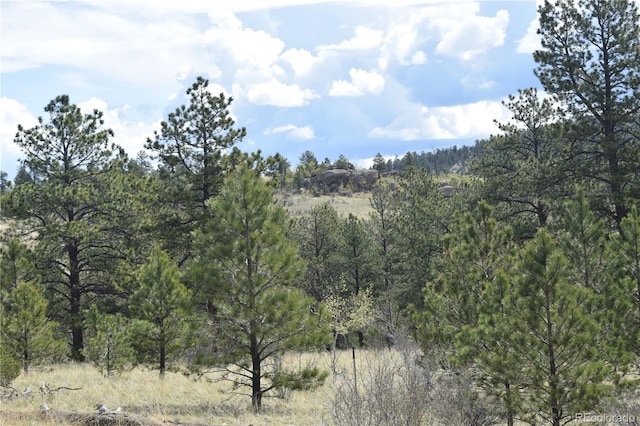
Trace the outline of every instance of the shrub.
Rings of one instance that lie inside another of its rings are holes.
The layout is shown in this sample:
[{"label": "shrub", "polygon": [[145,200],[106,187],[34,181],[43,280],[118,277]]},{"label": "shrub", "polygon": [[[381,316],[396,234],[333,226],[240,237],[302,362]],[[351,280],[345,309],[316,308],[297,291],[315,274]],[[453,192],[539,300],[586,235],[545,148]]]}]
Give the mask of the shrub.
[{"label": "shrub", "polygon": [[427,423],[430,400],[429,396],[432,385],[432,369],[417,362],[412,352],[381,351],[376,354],[376,360],[370,360],[368,367],[358,377],[357,389],[350,375],[337,378],[335,393],[329,404],[328,410],[335,425],[355,425],[359,426],[388,424],[393,425],[418,425]]},{"label": "shrub", "polygon": [[0,345],[0,386],[7,387],[20,375],[21,369],[22,367],[20,362],[10,355],[10,353],[6,350],[4,346]]}]

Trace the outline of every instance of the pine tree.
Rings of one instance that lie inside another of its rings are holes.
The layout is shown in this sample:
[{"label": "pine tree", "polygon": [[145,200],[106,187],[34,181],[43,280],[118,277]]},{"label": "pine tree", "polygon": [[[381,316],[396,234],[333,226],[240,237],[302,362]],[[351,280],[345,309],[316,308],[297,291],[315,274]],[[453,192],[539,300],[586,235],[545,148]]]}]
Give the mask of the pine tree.
[{"label": "pine tree", "polygon": [[318,302],[322,302],[329,295],[340,285],[340,261],[338,250],[341,238],[339,228],[340,220],[336,209],[326,202],[312,208],[308,214],[294,219],[290,228],[291,237],[297,242],[300,256],[307,262],[304,275],[300,280],[300,287],[309,295],[315,298]]},{"label": "pine tree", "polygon": [[[339,249],[341,264],[341,276],[344,286],[341,296],[347,298],[353,297],[357,298],[361,293],[373,292],[374,286],[380,277],[374,241],[364,221],[351,214],[342,223],[341,230],[342,240]],[[364,348],[364,329],[356,330],[360,347]]]},{"label": "pine tree", "polygon": [[629,282],[624,279],[624,266],[620,263],[622,260],[614,248],[618,240],[616,236],[608,236],[606,230],[606,222],[604,218],[597,218],[582,188],[578,188],[575,199],[568,201],[560,212],[558,241],[562,252],[568,261],[567,269],[571,282],[592,291],[591,306],[584,306],[591,317],[597,320],[602,327],[602,335],[593,340],[593,344],[599,346],[602,353],[607,353],[608,361],[623,372],[629,364],[630,349],[634,346],[638,331],[632,324],[636,323],[637,313],[634,299],[628,294]]},{"label": "pine tree", "polygon": [[121,149],[108,143],[113,131],[104,128],[103,113],[97,110],[85,114],[63,94],[51,101],[44,109],[50,115],[47,122],[41,116],[37,125],[29,129],[19,126],[15,141],[27,155],[23,162],[39,179],[23,183],[6,193],[3,202],[3,211],[8,217],[20,220],[21,232],[32,235],[37,267],[50,298],[53,318],[69,329],[71,337],[71,355],[74,360],[82,360],[84,345],[84,314],[89,298],[97,297],[102,299],[102,305],[116,304],[119,294],[114,284],[119,262],[132,259],[132,249],[138,245],[134,219],[142,216],[140,207],[131,202],[137,183],[121,172],[121,166],[126,160]]},{"label": "pine tree", "polygon": [[105,314],[99,311],[96,305],[92,305],[87,316],[88,329],[87,357],[104,375],[109,376],[131,369],[135,364],[136,359],[133,344],[133,336],[131,332],[131,321],[121,314]]},{"label": "pine tree", "polygon": [[[611,243],[608,247],[613,264],[618,274],[614,276],[615,282],[621,284],[622,290],[612,295],[617,304],[613,306],[616,329],[616,334],[624,338],[630,348],[635,352],[636,356],[640,355],[640,346],[638,342],[640,330],[640,215],[636,206],[632,206],[628,216],[622,220],[621,225],[622,234],[612,235]],[[617,286],[613,288],[618,290]]]},{"label": "pine tree", "polygon": [[[315,302],[293,287],[303,273],[304,263],[300,260],[294,243],[286,237],[286,214],[281,207],[273,203],[272,191],[253,169],[242,168],[227,178],[219,196],[208,203],[217,220],[211,223],[207,231],[198,235],[193,273],[205,285],[216,307],[216,336],[223,350],[214,362],[219,365],[236,365],[228,377],[236,386],[250,387],[254,410],[261,410],[263,395],[283,383],[277,377],[284,377],[270,366],[286,350],[326,343],[329,335],[319,316],[310,315]],[[317,372],[307,377],[308,382],[320,377]]]},{"label": "pine tree", "polygon": [[392,229],[396,245],[394,249],[397,255],[394,259],[398,269],[395,273],[398,281],[398,300],[402,309],[414,303],[420,307],[422,303],[420,292],[427,282],[436,275],[434,269],[435,262],[442,252],[441,239],[448,229],[449,222],[453,214],[453,209],[448,208],[453,205],[450,198],[447,203],[434,178],[422,170],[410,169],[404,173],[399,183],[399,189],[396,194],[391,213],[394,218]]},{"label": "pine tree", "polygon": [[381,178],[382,174],[386,171],[387,166],[386,165],[386,161],[382,155],[382,154],[378,152],[374,158],[373,161],[373,169],[377,170],[378,174],[378,178]]},{"label": "pine tree", "polygon": [[47,320],[47,302],[39,286],[30,282],[19,282],[16,288],[11,291],[4,303],[0,326],[0,332],[3,344],[7,347],[15,359],[20,359],[24,373],[27,374],[31,365],[47,361],[54,361],[60,359],[64,350],[64,342],[55,338],[54,331],[57,327],[57,323]]},{"label": "pine tree", "polygon": [[154,138],[147,141],[146,147],[157,153],[160,161],[159,168],[159,176],[164,188],[158,211],[158,232],[163,239],[165,246],[180,263],[189,258],[191,254],[191,232],[203,226],[208,217],[206,202],[219,192],[225,170],[223,159],[225,151],[241,141],[246,134],[246,128],[234,128],[235,123],[229,110],[233,100],[222,93],[216,96],[211,93],[208,80],[200,76],[186,91],[190,104],[180,106],[162,122],[160,131],[155,133]]},{"label": "pine tree", "polygon": [[560,426],[575,413],[592,410],[608,387],[605,381],[613,379],[613,369],[604,359],[596,342],[602,334],[602,327],[589,311],[595,296],[592,290],[573,283],[569,278],[567,261],[547,230],[542,228],[523,250],[512,277],[513,292],[505,300],[510,318],[509,326],[503,339],[508,341],[518,360],[526,386],[522,394],[523,402],[523,419],[530,422],[537,422],[539,418],[554,426]]},{"label": "pine tree", "polygon": [[498,222],[493,216],[493,209],[485,202],[481,202],[473,212],[460,213],[444,240],[444,255],[440,265],[440,272],[437,278],[424,287],[424,311],[416,316],[419,335],[425,351],[441,347],[456,367],[471,368],[484,394],[500,399],[503,403],[508,424],[512,426],[517,412],[519,387],[518,366],[508,345],[504,345],[501,334],[506,329],[504,309],[502,302],[510,290],[505,272],[514,260],[514,248],[512,229]]},{"label": "pine tree", "polygon": [[180,274],[177,266],[170,259],[168,254],[161,249],[155,248],[148,263],[141,266],[139,276],[139,286],[131,296],[129,307],[135,317],[148,323],[149,327],[144,328],[145,333],[139,336],[140,340],[146,343],[146,351],[153,353],[156,357],[161,378],[163,378],[167,367],[167,360],[181,349],[179,341],[185,332],[185,320],[190,311],[191,293],[180,280]]},{"label": "pine tree", "polygon": [[[638,196],[638,186],[634,175],[640,167],[639,142],[636,133],[636,116],[640,106],[640,19],[636,2],[629,0],[561,0],[557,1],[546,1],[539,7],[541,48],[534,53],[534,58],[538,65],[535,72],[546,91],[551,94],[567,108],[576,124],[577,135],[572,145],[572,154],[583,163],[578,169],[581,177],[595,183],[603,182],[606,187],[592,193],[599,201],[600,206],[618,226]],[[608,194],[605,199],[597,194]]]},{"label": "pine tree", "polygon": [[570,176],[571,164],[563,146],[565,132],[560,113],[549,98],[541,98],[536,89],[520,90],[517,96],[511,95],[503,104],[512,114],[511,121],[497,124],[503,133],[481,142],[482,152],[472,163],[472,171],[482,178],[482,196],[497,207],[497,216],[507,221],[521,237],[530,238],[535,234],[536,229],[546,225],[549,216],[559,205],[559,201],[567,194],[566,182]]}]

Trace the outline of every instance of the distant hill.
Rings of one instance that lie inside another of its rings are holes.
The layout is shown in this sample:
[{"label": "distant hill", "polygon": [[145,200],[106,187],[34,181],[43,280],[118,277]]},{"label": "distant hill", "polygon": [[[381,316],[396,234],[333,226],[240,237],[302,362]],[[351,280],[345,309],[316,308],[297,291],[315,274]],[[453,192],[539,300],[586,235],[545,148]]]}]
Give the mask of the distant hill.
[{"label": "distant hill", "polygon": [[408,152],[402,157],[397,157],[392,160],[388,160],[386,166],[386,173],[395,173],[400,172],[411,166],[421,169],[425,169],[428,173],[437,175],[446,174],[451,174],[464,175],[469,173],[469,163],[474,156],[481,154],[481,144],[477,143],[472,146],[466,146],[458,147],[454,145],[450,148],[438,149],[428,152]]}]

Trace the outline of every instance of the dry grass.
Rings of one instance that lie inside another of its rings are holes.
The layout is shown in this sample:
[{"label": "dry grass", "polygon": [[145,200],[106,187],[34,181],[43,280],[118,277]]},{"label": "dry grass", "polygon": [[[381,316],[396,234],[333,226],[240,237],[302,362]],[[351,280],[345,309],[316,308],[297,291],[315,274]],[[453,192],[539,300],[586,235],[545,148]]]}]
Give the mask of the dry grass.
[{"label": "dry grass", "polygon": [[[160,380],[156,371],[139,368],[117,377],[105,378],[89,364],[65,364],[20,376],[12,385],[21,391],[28,386],[34,390],[29,398],[0,399],[0,426],[71,426],[59,421],[44,421],[38,415],[42,403],[46,402],[50,409],[68,412],[96,413],[95,405],[102,402],[112,410],[120,406],[125,413],[167,424],[186,423],[201,425],[283,425],[333,425],[335,419],[340,425],[417,424],[432,425],[461,424],[461,420],[442,416],[438,409],[467,414],[468,405],[454,399],[451,395],[464,387],[439,388],[437,382],[442,373],[435,370],[420,370],[406,361],[414,357],[394,351],[357,351],[358,392],[352,392],[353,380],[353,363],[350,351],[338,352],[335,376],[330,375],[322,387],[314,391],[294,392],[289,399],[267,398],[263,401],[263,412],[257,415],[252,412],[249,397],[228,394],[228,384],[216,380],[214,375],[197,380],[175,373],[167,373],[165,380]],[[331,371],[332,361],[331,353],[288,354],[283,361],[290,366],[312,362],[327,371]],[[619,412],[637,414],[637,399],[609,409],[611,413]],[[59,390],[46,398],[38,391],[42,381],[52,388],[62,387],[83,388],[80,390]],[[406,421],[414,408],[426,407],[418,421]],[[391,414],[395,416],[387,422],[380,423],[380,418]]]},{"label": "dry grass", "polygon": [[[327,408],[335,389],[333,380],[330,375],[323,387],[314,391],[293,392],[288,400],[271,397],[263,400],[264,411],[258,416],[251,411],[250,397],[228,394],[228,383],[214,380],[215,376],[204,377],[197,381],[178,373],[167,373],[164,380],[160,380],[156,371],[140,368],[116,377],[105,378],[90,364],[66,364],[30,372],[28,376],[22,375],[13,382],[14,388],[22,390],[29,386],[33,390],[32,397],[0,400],[0,426],[53,425],[37,418],[41,404],[45,401],[50,409],[83,413],[96,413],[95,405],[100,402],[113,410],[120,406],[124,412],[168,422],[186,422],[207,425],[327,425],[332,422]],[[311,361],[327,371],[331,371],[331,353],[313,354],[288,354],[284,363],[305,363]],[[340,352],[338,358],[337,369],[341,378],[350,378],[353,370],[351,352]],[[357,368],[364,370],[376,357],[374,352],[363,351],[358,353]],[[51,388],[63,387],[81,388],[81,390],[60,390],[45,398],[38,389],[43,381]]]},{"label": "dry grass", "polygon": [[283,205],[291,216],[298,216],[303,215],[310,211],[313,207],[326,203],[335,208],[341,217],[347,217],[350,213],[360,218],[367,218],[372,209],[370,205],[370,193],[363,192],[361,193],[354,193],[349,196],[333,195],[325,195],[315,196],[307,191],[300,194],[286,194],[280,193],[276,194],[276,198],[279,204]]}]

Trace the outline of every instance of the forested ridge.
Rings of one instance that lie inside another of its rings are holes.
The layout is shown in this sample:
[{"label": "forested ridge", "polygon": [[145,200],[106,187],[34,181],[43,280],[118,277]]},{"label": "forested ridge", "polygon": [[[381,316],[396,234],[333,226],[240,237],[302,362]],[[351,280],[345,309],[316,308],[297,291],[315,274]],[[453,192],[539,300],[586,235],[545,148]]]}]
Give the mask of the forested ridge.
[{"label": "forested ridge", "polygon": [[[102,111],[81,111],[65,94],[52,99],[34,128],[18,127],[15,141],[23,150],[20,169],[12,183],[3,174],[1,202],[3,222],[0,291],[0,385],[6,385],[34,365],[72,361],[91,362],[109,376],[143,363],[158,369],[161,378],[170,368],[201,375],[213,366],[224,369],[231,386],[248,388],[254,410],[261,411],[264,395],[279,389],[315,389],[329,374],[312,365],[289,371],[277,360],[288,350],[393,347],[408,336],[420,344],[423,359],[436,360],[441,369],[470,376],[474,385],[465,398],[495,407],[496,422],[562,425],[580,413],[597,411],[617,400],[637,400],[640,317],[640,136],[640,31],[637,4],[629,0],[560,0],[539,6],[541,47],[533,54],[542,90],[524,87],[504,102],[512,118],[498,124],[500,132],[469,147],[455,147],[388,160],[378,153],[372,163],[379,176],[370,195],[369,217],[340,216],[330,202],[315,206],[303,215],[290,216],[273,194],[299,192],[305,179],[327,170],[353,168],[346,156],[319,161],[314,152],[303,151],[295,168],[287,158],[240,151],[236,146],[247,134],[228,112],[233,99],[210,93],[207,80],[200,76],[187,91],[188,103],[171,112],[135,159],[111,143],[113,132],[104,126]],[[356,189],[344,186],[343,196]]]}]

